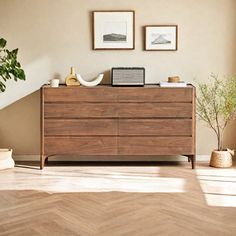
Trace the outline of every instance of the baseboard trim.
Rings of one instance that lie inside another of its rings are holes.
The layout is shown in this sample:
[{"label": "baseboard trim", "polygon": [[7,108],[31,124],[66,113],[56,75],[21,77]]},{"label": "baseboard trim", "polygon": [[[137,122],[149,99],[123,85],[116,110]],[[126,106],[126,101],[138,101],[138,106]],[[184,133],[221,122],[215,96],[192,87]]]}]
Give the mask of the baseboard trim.
[{"label": "baseboard trim", "polygon": [[[146,159],[144,160],[151,161],[181,161],[186,162],[187,160],[187,158],[186,157],[178,156],[157,156],[159,157],[153,156],[149,156],[144,158]],[[65,157],[61,156],[63,157],[52,157],[51,156],[50,161],[95,161],[96,159],[96,157],[92,156],[88,156],[76,157],[70,156],[72,157]],[[39,161],[40,159],[40,155],[14,155],[13,158],[16,161]],[[210,155],[197,155],[196,158],[197,161],[209,161],[210,159]],[[107,161],[107,157],[99,156],[99,161]],[[142,161],[143,159],[142,157],[139,157],[135,158],[135,161]],[[114,157],[112,159],[110,158],[108,159],[114,161],[118,161],[118,159]],[[124,158],[121,158],[125,161],[130,161],[131,159],[127,158],[127,160],[124,156]]]}]

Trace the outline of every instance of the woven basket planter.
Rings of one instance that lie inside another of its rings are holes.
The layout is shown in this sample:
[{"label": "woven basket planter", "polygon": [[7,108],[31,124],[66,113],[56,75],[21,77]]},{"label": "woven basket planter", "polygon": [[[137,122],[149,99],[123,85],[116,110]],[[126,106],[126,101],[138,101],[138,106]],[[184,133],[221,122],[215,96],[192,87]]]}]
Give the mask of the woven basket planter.
[{"label": "woven basket planter", "polygon": [[12,157],[12,150],[6,149],[0,149],[0,170],[8,169],[10,168],[14,168],[15,164],[15,163]]},{"label": "woven basket planter", "polygon": [[223,151],[213,151],[211,155],[210,164],[211,167],[221,168],[225,168],[233,166],[232,165],[232,152],[231,152],[227,150]]}]

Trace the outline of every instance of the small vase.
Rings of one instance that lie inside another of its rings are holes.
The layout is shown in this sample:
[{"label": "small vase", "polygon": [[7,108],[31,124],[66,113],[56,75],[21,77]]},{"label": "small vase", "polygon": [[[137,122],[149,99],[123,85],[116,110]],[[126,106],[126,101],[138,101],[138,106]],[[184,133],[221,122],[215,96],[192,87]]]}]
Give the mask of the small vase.
[{"label": "small vase", "polygon": [[210,162],[210,166],[213,167],[220,168],[224,168],[231,167],[232,165],[232,154],[231,152],[227,150],[219,151],[216,150],[212,152]]},{"label": "small vase", "polygon": [[78,80],[76,76],[74,67],[71,67],[71,71],[69,75],[66,77],[65,82],[67,86],[80,86],[80,82]]},{"label": "small vase", "polygon": [[0,170],[8,169],[10,168],[14,168],[15,164],[15,163],[12,157],[12,150],[6,149],[0,149]]}]

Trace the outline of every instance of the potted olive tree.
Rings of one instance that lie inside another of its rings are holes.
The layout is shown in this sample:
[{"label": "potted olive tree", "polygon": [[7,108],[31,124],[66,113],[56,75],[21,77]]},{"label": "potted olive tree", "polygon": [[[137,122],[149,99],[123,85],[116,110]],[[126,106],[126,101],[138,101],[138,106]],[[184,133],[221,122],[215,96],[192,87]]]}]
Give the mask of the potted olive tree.
[{"label": "potted olive tree", "polygon": [[206,83],[198,82],[197,110],[197,113],[200,119],[206,123],[214,132],[217,138],[217,149],[213,151],[211,155],[210,166],[217,167],[228,167],[232,166],[232,157],[235,153],[229,149],[225,149],[223,145],[224,135],[225,128],[226,128],[228,123],[236,117],[236,77],[228,77],[223,79],[219,79],[216,75],[212,74],[210,77],[210,82]]},{"label": "potted olive tree", "polygon": [[19,78],[19,80],[25,80],[25,73],[23,69],[21,68],[21,64],[17,61],[18,48],[13,50],[9,50],[5,48],[7,43],[7,42],[4,38],[0,38],[0,91],[3,92],[5,91],[6,87],[5,81],[6,82],[7,80],[14,79],[16,82]]},{"label": "potted olive tree", "polygon": [[[25,73],[17,59],[18,49],[10,50],[6,49],[7,40],[0,38],[0,92],[4,92],[6,89],[6,84],[5,84],[7,80],[14,79],[15,81],[20,80],[25,80]],[[14,161],[12,158],[12,150],[10,149],[0,149],[0,170],[14,167]]]}]

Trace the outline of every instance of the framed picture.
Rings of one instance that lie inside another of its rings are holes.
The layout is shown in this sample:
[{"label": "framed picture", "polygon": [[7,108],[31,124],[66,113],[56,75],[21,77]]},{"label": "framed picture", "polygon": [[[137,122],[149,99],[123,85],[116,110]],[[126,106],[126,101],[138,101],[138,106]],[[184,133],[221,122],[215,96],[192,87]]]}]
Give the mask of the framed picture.
[{"label": "framed picture", "polygon": [[147,25],[149,26],[145,26],[145,50],[150,51],[176,51],[178,47],[178,26],[176,25]]},{"label": "framed picture", "polygon": [[134,50],[135,32],[135,12],[131,10],[127,11],[93,11],[93,50]]}]

